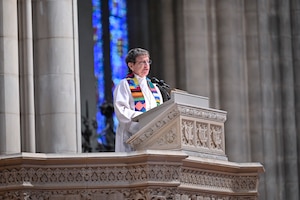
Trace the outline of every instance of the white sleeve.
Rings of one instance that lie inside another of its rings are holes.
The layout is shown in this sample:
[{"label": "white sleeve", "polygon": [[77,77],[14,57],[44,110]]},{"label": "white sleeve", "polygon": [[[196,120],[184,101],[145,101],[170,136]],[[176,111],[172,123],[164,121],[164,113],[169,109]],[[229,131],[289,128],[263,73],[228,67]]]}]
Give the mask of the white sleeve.
[{"label": "white sleeve", "polygon": [[132,129],[130,127],[132,123],[131,119],[141,114],[143,112],[135,111],[134,106],[134,102],[128,83],[126,79],[122,79],[119,85],[117,85],[114,91],[114,105],[115,113],[119,121],[119,123],[123,124],[127,130],[128,130]]}]

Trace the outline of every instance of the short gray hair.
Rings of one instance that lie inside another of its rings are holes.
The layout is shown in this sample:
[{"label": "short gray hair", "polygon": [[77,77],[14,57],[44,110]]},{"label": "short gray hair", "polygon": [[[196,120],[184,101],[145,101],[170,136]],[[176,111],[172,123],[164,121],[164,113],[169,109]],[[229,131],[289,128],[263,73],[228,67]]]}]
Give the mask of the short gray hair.
[{"label": "short gray hair", "polygon": [[136,61],[136,57],[143,55],[148,55],[150,58],[150,55],[148,51],[144,49],[140,48],[133,48],[135,49],[131,49],[128,53],[126,57],[126,61],[127,67],[129,62],[135,63]]}]

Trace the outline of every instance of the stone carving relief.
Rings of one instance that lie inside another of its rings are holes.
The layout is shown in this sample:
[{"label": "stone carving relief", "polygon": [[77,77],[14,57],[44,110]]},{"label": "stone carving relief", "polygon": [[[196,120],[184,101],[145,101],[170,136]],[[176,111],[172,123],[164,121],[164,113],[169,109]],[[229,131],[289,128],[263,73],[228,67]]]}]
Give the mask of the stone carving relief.
[{"label": "stone carving relief", "polygon": [[0,187],[22,184],[27,182],[36,185],[58,185],[62,183],[76,186],[85,184],[87,182],[98,185],[117,184],[125,184],[143,181],[179,181],[180,168],[176,165],[168,164],[161,165],[151,164],[144,165],[122,166],[109,166],[82,168],[46,168],[48,169],[40,168],[26,168],[6,170],[0,172]]},{"label": "stone carving relief", "polygon": [[[257,197],[249,196],[245,197],[236,195],[251,192],[255,192],[257,188],[258,179],[257,175],[243,175],[245,176],[221,172],[213,172],[199,169],[186,168],[177,164],[167,163],[156,164],[152,163],[124,166],[118,166],[104,165],[96,167],[60,167],[49,167],[45,168],[41,167],[31,167],[13,168],[0,171],[0,200],[66,200],[70,199],[81,200],[94,200],[98,199],[115,200],[150,200],[189,199],[207,199],[215,200],[219,199],[238,200],[253,200]],[[23,187],[23,189],[6,191],[2,188],[26,186],[35,186],[35,189],[31,190]],[[178,184],[184,188],[194,188],[195,193],[183,190],[178,190]],[[219,194],[213,193],[200,194],[199,191],[218,191]],[[229,194],[233,192],[236,194],[232,197],[226,196],[226,192]],[[148,181],[155,183],[161,183],[158,185],[148,185]],[[139,185],[136,187],[128,187],[134,184]]]},{"label": "stone carving relief", "polygon": [[172,144],[176,142],[178,138],[177,134],[177,130],[176,127],[171,127],[171,128],[167,133],[162,135],[161,137],[157,139],[157,142],[156,142],[158,146],[164,145],[168,145]]},{"label": "stone carving relief", "polygon": [[200,148],[211,150],[224,151],[224,145],[223,147],[224,138],[224,134],[223,127],[219,125],[212,124],[203,122],[196,120],[187,119],[183,118],[181,121],[182,143],[184,145],[195,148],[195,149]]},{"label": "stone carving relief", "polygon": [[150,189],[144,188],[135,189],[129,188],[111,190],[113,189],[88,189],[82,190],[78,189],[70,190],[57,190],[41,191],[31,190],[22,191],[8,192],[0,196],[0,200],[257,200],[257,197],[249,196],[232,196],[234,197],[218,194],[202,194],[198,192],[179,191],[179,190],[174,188],[160,187],[154,187]]},{"label": "stone carving relief", "polygon": [[237,192],[254,191],[256,190],[258,176],[240,176],[227,174],[223,174],[211,172],[202,171],[187,169],[182,169],[181,176],[181,182],[182,184],[193,185],[197,187],[204,188],[208,188],[220,191],[233,191]]},{"label": "stone carving relief", "polygon": [[[165,116],[157,118],[141,129],[129,142],[133,148],[138,150],[147,149],[170,149],[168,150],[179,149],[185,151],[191,155],[221,159],[227,159],[225,154],[224,127],[224,123],[226,119],[226,112],[211,109],[199,108],[177,104],[165,113]],[[170,128],[172,122],[175,128]]]},{"label": "stone carving relief", "polygon": [[211,125],[210,128],[211,145],[210,145],[212,149],[217,149],[222,150],[223,146],[222,148],[223,133],[222,128],[223,127],[215,125]]},{"label": "stone carving relief", "polygon": [[171,121],[179,115],[179,113],[177,109],[175,109],[172,111],[166,116],[161,120],[157,121],[154,125],[155,126],[152,126],[143,132],[142,134],[138,139],[134,140],[133,145],[137,145],[141,144],[146,140],[150,138],[153,134],[155,132]]},{"label": "stone carving relief", "polygon": [[202,147],[205,148],[209,148],[208,140],[209,141],[208,125],[207,123],[197,122],[196,123],[196,146]]},{"label": "stone carving relief", "polygon": [[182,133],[182,142],[184,145],[195,146],[194,141],[194,121],[190,120],[184,120],[183,118],[182,122],[182,126],[181,124],[182,130],[181,129]]}]

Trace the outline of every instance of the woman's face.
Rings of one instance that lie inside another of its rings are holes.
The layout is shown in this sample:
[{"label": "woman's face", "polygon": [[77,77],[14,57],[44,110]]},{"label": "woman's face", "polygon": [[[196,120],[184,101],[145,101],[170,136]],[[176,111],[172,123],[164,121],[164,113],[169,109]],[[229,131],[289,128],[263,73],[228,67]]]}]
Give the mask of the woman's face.
[{"label": "woman's face", "polygon": [[143,55],[136,57],[135,63],[129,62],[128,65],[131,70],[137,75],[141,77],[144,77],[148,75],[150,70],[150,62],[151,62],[148,55]]}]

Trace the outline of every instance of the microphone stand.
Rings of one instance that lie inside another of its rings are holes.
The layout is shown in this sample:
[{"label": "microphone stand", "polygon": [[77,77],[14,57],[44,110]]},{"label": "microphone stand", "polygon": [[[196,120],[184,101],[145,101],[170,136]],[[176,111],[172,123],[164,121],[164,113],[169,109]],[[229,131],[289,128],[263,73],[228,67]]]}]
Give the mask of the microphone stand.
[{"label": "microphone stand", "polygon": [[161,92],[164,103],[165,102],[169,100],[170,100],[170,97],[171,99],[169,92],[170,88],[171,87],[162,80],[158,80],[157,78],[153,77],[151,80],[152,83],[156,83],[157,86]]}]

